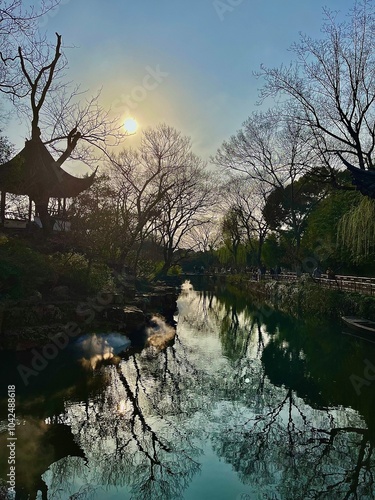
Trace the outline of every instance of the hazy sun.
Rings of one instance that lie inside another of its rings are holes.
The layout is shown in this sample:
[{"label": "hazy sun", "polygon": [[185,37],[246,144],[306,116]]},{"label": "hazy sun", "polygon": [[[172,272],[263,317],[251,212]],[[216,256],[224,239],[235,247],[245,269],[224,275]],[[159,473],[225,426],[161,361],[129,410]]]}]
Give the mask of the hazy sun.
[{"label": "hazy sun", "polygon": [[133,118],[127,118],[124,122],[124,128],[127,133],[132,134],[136,132],[138,128],[138,124],[136,120]]}]

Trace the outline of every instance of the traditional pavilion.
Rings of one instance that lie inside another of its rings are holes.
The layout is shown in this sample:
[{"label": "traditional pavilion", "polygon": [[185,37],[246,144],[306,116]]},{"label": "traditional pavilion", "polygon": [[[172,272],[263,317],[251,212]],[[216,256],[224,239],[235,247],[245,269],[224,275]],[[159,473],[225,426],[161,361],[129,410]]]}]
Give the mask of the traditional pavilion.
[{"label": "traditional pavilion", "polygon": [[52,197],[58,200],[58,207],[57,216],[64,218],[67,198],[74,197],[90,187],[94,180],[96,172],[86,178],[78,178],[68,173],[60,167],[65,159],[55,160],[50,153],[40,138],[40,132],[38,128],[38,133],[33,134],[32,139],[27,141],[24,148],[13,158],[0,166],[0,190],[1,194],[0,209],[0,226],[6,225],[6,194],[11,193],[15,195],[25,195],[29,197],[28,221],[31,222],[32,212],[32,201],[35,205],[35,216],[39,218],[41,224],[45,230],[51,229],[51,218],[48,208],[49,201]]}]

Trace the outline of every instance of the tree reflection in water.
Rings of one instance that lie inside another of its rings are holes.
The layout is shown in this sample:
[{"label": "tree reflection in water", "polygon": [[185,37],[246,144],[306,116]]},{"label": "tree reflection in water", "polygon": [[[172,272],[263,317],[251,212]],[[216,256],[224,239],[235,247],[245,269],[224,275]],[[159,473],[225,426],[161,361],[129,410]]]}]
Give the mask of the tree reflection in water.
[{"label": "tree reflection in water", "polygon": [[[141,352],[128,351],[125,357],[116,356],[95,364],[96,370],[85,373],[88,379],[99,382],[87,384],[90,389],[84,398],[78,383],[59,388],[51,401],[65,401],[64,406],[52,404],[49,416],[32,402],[38,399],[35,394],[23,405],[18,402],[19,414],[32,420],[39,418],[43,425],[62,425],[70,429],[79,450],[69,457],[60,449],[38,466],[33,484],[39,484],[37,476],[43,479],[49,498],[59,499],[106,498],[108,490],[123,488],[124,498],[163,500],[185,498],[190,484],[201,468],[202,454],[210,443],[217,455],[234,468],[248,498],[313,499],[374,499],[374,386],[366,386],[359,398],[349,383],[351,373],[362,374],[363,360],[373,354],[367,346],[355,345],[327,330],[296,322],[287,317],[249,303],[249,296],[232,296],[219,292],[197,292],[186,286],[179,300],[179,322],[174,344],[161,349],[151,346]],[[90,362],[82,363],[91,370],[94,365]]]},{"label": "tree reflection in water", "polygon": [[[263,317],[264,325],[259,324],[259,311],[248,306],[241,309],[236,305],[230,306],[224,297],[225,315],[221,325],[220,336],[224,353],[232,361],[221,386],[222,398],[238,403],[225,407],[225,419],[220,415],[221,426],[213,438],[215,451],[235,468],[244,483],[248,483],[254,496],[262,490],[263,498],[297,499],[304,498],[332,498],[355,499],[375,498],[375,472],[373,410],[374,387],[370,389],[372,395],[364,394],[362,399],[368,397],[370,416],[368,423],[354,410],[340,406],[340,401],[335,401],[335,407],[329,407],[333,383],[332,379],[327,389],[315,373],[316,378],[311,377],[311,364],[321,348],[320,339],[325,342],[325,355],[327,351],[327,337],[315,338],[314,356],[309,357],[304,350],[301,338],[286,342],[286,337],[292,338],[296,323],[274,313],[270,319],[270,329],[273,335],[268,335],[267,320]],[[368,353],[365,347],[356,353],[358,359],[351,363],[347,360],[346,370],[336,374],[336,384],[342,384],[350,393],[349,378],[355,365],[359,367]],[[325,360],[327,364],[342,365],[331,349],[332,355]],[[360,398],[355,394],[351,401],[352,408],[361,407]],[[309,405],[300,397],[299,392],[303,394]],[[333,336],[331,342],[337,343],[337,338]],[[353,349],[350,356],[355,357]]]},{"label": "tree reflection in water", "polygon": [[192,384],[199,383],[201,375],[187,357],[183,345],[177,337],[174,345],[160,352],[154,348],[145,349],[141,354],[131,354],[125,362],[106,367],[107,386],[105,390],[87,401],[85,405],[71,404],[67,408],[65,417],[85,454],[91,473],[96,482],[106,488],[113,486],[120,487],[125,485],[131,490],[133,498],[152,499],[169,499],[180,498],[192,478],[201,468],[197,459],[201,450],[195,445],[196,429],[189,427],[188,418],[196,412],[198,402],[195,394],[191,390]]}]

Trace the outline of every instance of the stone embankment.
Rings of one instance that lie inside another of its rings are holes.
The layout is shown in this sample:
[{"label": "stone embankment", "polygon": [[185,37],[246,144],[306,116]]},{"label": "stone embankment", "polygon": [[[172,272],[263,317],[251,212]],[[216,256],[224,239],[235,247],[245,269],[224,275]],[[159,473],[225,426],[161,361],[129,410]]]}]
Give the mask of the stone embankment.
[{"label": "stone embankment", "polygon": [[230,281],[233,286],[246,290],[254,297],[258,297],[262,300],[268,302],[272,307],[283,311],[294,316],[301,317],[314,315],[318,318],[328,318],[333,320],[337,320],[344,316],[360,316],[371,320],[375,320],[375,297],[355,292],[343,290],[337,287],[329,289],[322,287],[320,283],[315,282],[309,275],[305,275],[293,281],[288,282],[275,280],[256,282],[233,277]]}]

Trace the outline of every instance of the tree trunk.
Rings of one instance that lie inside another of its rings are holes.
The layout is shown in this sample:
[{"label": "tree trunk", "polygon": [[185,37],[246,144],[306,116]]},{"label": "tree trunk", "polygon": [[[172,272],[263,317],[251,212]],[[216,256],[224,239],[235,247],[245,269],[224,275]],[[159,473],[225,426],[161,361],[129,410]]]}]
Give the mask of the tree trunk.
[{"label": "tree trunk", "polygon": [[261,261],[262,249],[264,241],[263,237],[259,237],[258,248],[257,256],[258,266],[261,266]]},{"label": "tree trunk", "polygon": [[171,267],[173,263],[173,249],[169,247],[164,249],[164,263],[162,269],[158,272],[156,277],[158,278],[159,277],[166,276],[168,271]]},{"label": "tree trunk", "polygon": [[52,222],[51,217],[48,211],[48,199],[47,201],[43,200],[44,201],[35,201],[35,205],[36,211],[41,221],[44,234],[48,235],[52,233],[53,226]]},{"label": "tree trunk", "polygon": [[0,196],[0,223],[4,224],[5,220],[5,216],[6,200],[6,192],[1,191]]}]

